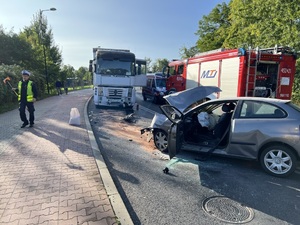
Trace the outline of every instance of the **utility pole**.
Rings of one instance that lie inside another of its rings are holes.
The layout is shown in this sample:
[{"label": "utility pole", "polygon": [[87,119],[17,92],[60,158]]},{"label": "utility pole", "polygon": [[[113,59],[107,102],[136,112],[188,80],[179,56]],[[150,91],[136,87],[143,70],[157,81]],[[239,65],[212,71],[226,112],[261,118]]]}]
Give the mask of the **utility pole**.
[{"label": "utility pole", "polygon": [[41,10],[40,9],[39,26],[40,32],[42,32],[41,36],[40,34],[39,37],[40,35],[40,40],[42,40],[43,51],[44,59],[45,76],[46,79],[47,93],[50,94],[49,81],[48,71],[46,55],[46,47],[44,41],[44,35],[42,29],[42,13],[45,11],[56,11],[56,8],[49,8],[51,9]]}]

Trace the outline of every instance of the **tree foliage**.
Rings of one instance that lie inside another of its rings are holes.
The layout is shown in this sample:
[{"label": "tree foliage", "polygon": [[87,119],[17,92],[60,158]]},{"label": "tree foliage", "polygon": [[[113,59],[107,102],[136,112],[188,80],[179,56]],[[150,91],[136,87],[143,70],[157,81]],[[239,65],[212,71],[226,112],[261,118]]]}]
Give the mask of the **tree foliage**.
[{"label": "tree foliage", "polygon": [[83,86],[86,84],[90,84],[91,80],[91,75],[87,67],[80,67],[79,69],[75,71],[75,74],[78,80],[78,85]]},{"label": "tree foliage", "polygon": [[11,31],[7,32],[4,30],[2,26],[0,26],[0,66],[1,64],[10,65],[15,65],[13,64],[19,65],[22,67],[27,67],[28,65],[28,69],[34,68],[30,66],[32,61],[34,61],[34,52],[32,48],[31,49],[31,45],[22,39],[16,34]]},{"label": "tree foliage", "polygon": [[193,46],[189,48],[183,47],[180,49],[180,55],[182,59],[187,58],[193,57],[194,56],[198,53],[199,53],[198,47],[197,46]]},{"label": "tree foliage", "polygon": [[158,59],[153,63],[151,69],[152,67],[152,71],[153,73],[158,72],[162,72],[162,71],[165,66],[168,66],[169,61],[167,59],[163,58],[164,59]]},{"label": "tree foliage", "polygon": [[300,22],[299,24],[300,9],[299,0],[295,1],[289,0],[246,0],[242,1],[238,0],[232,0],[229,5],[230,9],[229,19],[231,26],[227,29],[229,30],[228,35],[225,39],[223,46],[228,48],[245,47],[251,46],[252,47],[271,47],[276,45],[291,46],[294,48],[299,49],[300,45]]},{"label": "tree foliage", "polygon": [[[20,74],[21,68],[20,66],[12,65],[6,65],[2,64],[1,66],[0,64],[0,76],[1,80],[0,91],[0,101],[1,105],[4,105],[6,103],[13,102],[17,102],[17,98],[11,88],[10,85],[12,85],[12,87],[17,87],[18,81],[19,81],[21,77],[21,72]],[[11,79],[9,81],[5,83],[1,81],[8,77]]]},{"label": "tree foliage", "polygon": [[202,20],[200,20],[198,25],[199,29],[196,33],[199,37],[198,41],[197,41],[196,45],[199,51],[203,52],[214,49],[221,48],[228,34],[229,29],[230,27],[229,16],[230,10],[229,6],[225,3],[221,3],[223,4],[218,4],[211,12],[208,16],[203,16]]},{"label": "tree foliage", "polygon": [[54,41],[52,29],[48,27],[48,23],[46,18],[41,13],[37,13],[33,18],[30,26],[24,28],[24,31],[20,33],[20,37],[30,44],[35,52],[35,61],[36,69],[42,74],[46,76],[46,68],[49,79],[49,82],[52,88],[54,88],[54,83],[59,77],[60,69],[62,62],[62,56],[61,52],[59,48]]},{"label": "tree foliage", "polygon": [[151,58],[145,57],[146,63],[146,72],[151,71],[151,66],[150,66],[152,61]]},{"label": "tree foliage", "polygon": [[196,34],[199,38],[196,45],[201,52],[215,49],[223,47],[227,48],[250,47],[271,47],[276,45],[291,46],[296,49],[300,49],[300,4],[299,0],[294,1],[290,0],[231,0],[228,5],[225,3],[219,4],[213,9],[209,15],[203,16],[199,23],[199,28]]},{"label": "tree foliage", "polygon": [[74,88],[77,83],[76,81],[77,81],[75,73],[75,70],[73,66],[69,65],[63,65],[61,69],[60,76],[60,80],[69,87],[73,87]]},{"label": "tree foliage", "polygon": [[[52,30],[48,25],[47,18],[40,12],[34,15],[30,25],[25,27],[18,34],[13,32],[13,30],[7,31],[0,24],[0,76],[3,81],[8,75],[11,79],[11,83],[15,88],[21,77],[21,70],[26,69],[32,73],[31,79],[36,83],[38,91],[38,98],[45,96],[47,91],[46,84],[46,74],[48,74],[50,91],[50,94],[54,92],[56,80],[61,80],[62,82],[69,81],[69,86],[83,85],[85,80],[91,83],[91,74],[87,72],[87,68],[82,67],[77,71],[71,66],[62,66],[62,53],[58,46],[55,44],[54,37]],[[3,84],[0,87],[0,100],[1,104],[7,102],[17,102],[16,98],[11,90],[10,86]]]}]

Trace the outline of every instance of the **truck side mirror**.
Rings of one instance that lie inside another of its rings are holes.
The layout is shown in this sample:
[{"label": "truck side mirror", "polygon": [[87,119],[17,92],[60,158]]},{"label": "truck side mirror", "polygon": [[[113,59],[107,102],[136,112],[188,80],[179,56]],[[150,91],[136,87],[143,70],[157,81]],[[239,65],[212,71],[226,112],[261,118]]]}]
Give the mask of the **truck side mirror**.
[{"label": "truck side mirror", "polygon": [[93,72],[93,68],[92,63],[93,65],[93,60],[90,60],[89,63],[89,72]]}]

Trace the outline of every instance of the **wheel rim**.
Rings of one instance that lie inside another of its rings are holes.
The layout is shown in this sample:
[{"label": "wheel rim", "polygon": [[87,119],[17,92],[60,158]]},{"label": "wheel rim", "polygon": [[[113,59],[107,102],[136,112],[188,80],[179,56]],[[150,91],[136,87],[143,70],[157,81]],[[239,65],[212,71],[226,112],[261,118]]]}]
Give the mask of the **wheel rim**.
[{"label": "wheel rim", "polygon": [[278,174],[284,174],[288,172],[292,167],[292,160],[289,154],[281,150],[271,150],[265,155],[264,159],[264,163],[267,169],[273,173]]},{"label": "wheel rim", "polygon": [[165,151],[167,149],[168,145],[167,137],[165,133],[160,131],[156,132],[155,131],[154,140],[155,144],[157,148],[161,151]]}]

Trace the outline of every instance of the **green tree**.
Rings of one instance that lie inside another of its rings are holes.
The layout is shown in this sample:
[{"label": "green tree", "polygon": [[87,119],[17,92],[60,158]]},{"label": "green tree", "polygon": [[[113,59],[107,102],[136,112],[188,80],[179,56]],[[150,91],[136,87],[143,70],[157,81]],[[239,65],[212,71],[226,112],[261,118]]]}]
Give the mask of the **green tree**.
[{"label": "green tree", "polygon": [[242,1],[238,0],[232,0],[229,5],[230,9],[230,14],[229,18],[231,26],[230,26],[228,34],[223,46],[228,48],[245,47],[271,47],[276,45],[291,46],[294,48],[299,49],[300,45],[300,22],[299,18],[300,14],[300,1],[283,0],[246,0]]},{"label": "green tree", "polygon": [[74,90],[75,86],[77,86],[77,80],[74,67],[70,65],[65,65],[61,68],[60,75],[61,73],[61,78],[64,83],[66,82],[68,86],[69,87],[73,87]]},{"label": "green tree", "polygon": [[20,33],[20,37],[31,45],[34,52],[35,60],[32,60],[36,70],[40,72],[39,73],[43,75],[46,80],[46,72],[48,75],[48,82],[51,88],[54,89],[54,85],[55,81],[59,78],[60,69],[62,61],[62,55],[59,47],[55,44],[53,36],[52,29],[48,27],[48,23],[46,18],[42,13],[37,13],[33,18],[30,26],[24,28],[24,31]]},{"label": "green tree", "polygon": [[[9,103],[13,102],[17,103],[17,98],[10,86],[11,84],[13,88],[14,87],[17,87],[18,83],[21,78],[21,72],[22,68],[20,66],[14,65],[8,65],[0,64],[0,74],[1,82],[2,84],[0,86],[0,101],[1,107],[5,105],[5,103]],[[9,80],[6,82],[4,82],[2,83],[2,81],[9,76]]]},{"label": "green tree", "polygon": [[151,65],[150,67],[152,60],[149,58],[145,57],[146,63],[146,68],[147,66],[146,71],[147,72],[151,72]]},{"label": "green tree", "polygon": [[197,46],[194,46],[189,48],[183,47],[180,49],[180,55],[182,59],[184,59],[188,58],[193,57],[198,53],[199,53],[199,50]]},{"label": "green tree", "polygon": [[226,3],[222,3],[217,5],[211,12],[209,15],[205,16],[200,20],[198,26],[200,27],[196,33],[199,37],[197,44],[197,48],[202,52],[220,48],[224,46],[224,40],[227,38],[229,30],[228,30],[231,25],[229,21],[229,16],[230,8]]},{"label": "green tree", "polygon": [[1,25],[0,27],[0,64],[11,65],[21,65],[19,66],[29,69],[27,70],[31,70],[34,68],[33,63],[35,59],[34,56],[34,52],[30,44],[20,38],[17,34],[13,33],[13,31],[12,30],[8,32],[5,31]]},{"label": "green tree", "polygon": [[84,86],[85,82],[89,81],[90,77],[90,71],[89,73],[88,68],[84,67],[80,67],[76,72],[75,70],[75,74],[78,80],[78,85]]},{"label": "green tree", "polygon": [[297,62],[295,78],[294,80],[293,87],[292,100],[295,102],[299,105],[300,105],[300,59],[298,59]]},{"label": "green tree", "polygon": [[162,72],[163,68],[166,66],[168,66],[169,62],[168,60],[164,58],[165,59],[157,59],[152,65],[152,71],[153,73],[158,72]]}]

